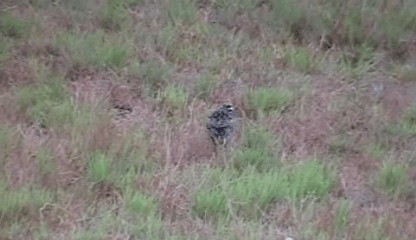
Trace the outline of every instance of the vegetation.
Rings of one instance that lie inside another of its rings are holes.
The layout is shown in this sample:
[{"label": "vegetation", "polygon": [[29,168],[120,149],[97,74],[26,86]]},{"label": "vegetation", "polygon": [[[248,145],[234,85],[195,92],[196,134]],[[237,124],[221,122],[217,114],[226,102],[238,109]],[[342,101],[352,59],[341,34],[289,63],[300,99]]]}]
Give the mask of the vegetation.
[{"label": "vegetation", "polygon": [[263,113],[267,114],[274,111],[282,111],[283,109],[293,97],[293,93],[291,91],[284,89],[260,88],[258,89],[254,89],[247,93],[247,100],[248,109],[252,111],[258,115]]},{"label": "vegetation", "polygon": [[[0,2],[0,239],[416,239],[414,200],[415,157],[416,153],[416,89],[415,72],[416,2],[412,0],[344,0],[270,0],[266,1],[246,0],[107,0],[37,1],[18,0]],[[210,110],[227,103],[233,104],[238,115],[232,140],[227,147],[214,147],[204,129]]]},{"label": "vegetation", "polygon": [[404,195],[410,187],[406,185],[409,183],[404,166],[399,165],[392,163],[385,163],[380,170],[378,177],[378,184],[385,194],[389,195],[388,196],[397,198],[401,195]]}]

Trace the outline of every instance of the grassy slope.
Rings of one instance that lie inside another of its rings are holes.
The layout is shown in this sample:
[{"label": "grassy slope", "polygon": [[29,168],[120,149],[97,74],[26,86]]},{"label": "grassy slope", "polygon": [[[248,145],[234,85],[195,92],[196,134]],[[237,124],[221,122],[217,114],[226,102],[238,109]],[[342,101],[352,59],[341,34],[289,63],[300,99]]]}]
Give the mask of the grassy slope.
[{"label": "grassy slope", "polygon": [[[0,239],[286,239],[416,239],[415,223],[416,135],[416,48],[416,6],[414,1],[343,1],[327,0],[299,1],[281,0],[259,1],[140,0],[58,1],[18,1],[0,3],[0,189]],[[238,133],[230,151],[214,150],[203,127],[208,112],[223,102],[231,102],[238,107],[241,118]]]}]

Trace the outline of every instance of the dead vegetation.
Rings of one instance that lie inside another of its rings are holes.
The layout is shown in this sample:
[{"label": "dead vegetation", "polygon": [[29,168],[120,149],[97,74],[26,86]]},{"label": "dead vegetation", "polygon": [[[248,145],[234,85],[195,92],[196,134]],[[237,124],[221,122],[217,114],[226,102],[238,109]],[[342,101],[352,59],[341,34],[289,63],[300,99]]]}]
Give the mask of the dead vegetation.
[{"label": "dead vegetation", "polygon": [[[415,221],[416,139],[416,82],[415,78],[416,6],[413,1],[346,1],[324,0],[302,1],[279,0],[265,1],[242,0],[236,1],[165,0],[35,1],[18,0],[0,2],[0,181],[0,239],[288,239],[416,239]],[[206,130],[207,116],[218,106],[230,103],[236,107],[239,119],[232,143],[227,149],[215,147]]]}]

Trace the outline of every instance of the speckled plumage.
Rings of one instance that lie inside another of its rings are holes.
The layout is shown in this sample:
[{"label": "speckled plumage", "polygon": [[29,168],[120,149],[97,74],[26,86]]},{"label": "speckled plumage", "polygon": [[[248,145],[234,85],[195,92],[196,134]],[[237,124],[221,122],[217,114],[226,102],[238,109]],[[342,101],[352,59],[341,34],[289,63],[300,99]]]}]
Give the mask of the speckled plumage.
[{"label": "speckled plumage", "polygon": [[226,104],[227,105],[222,105],[219,109],[215,111],[209,116],[209,120],[207,124],[207,128],[209,132],[211,138],[216,145],[226,145],[230,142],[233,131],[234,131],[236,115],[235,111],[232,105]]}]

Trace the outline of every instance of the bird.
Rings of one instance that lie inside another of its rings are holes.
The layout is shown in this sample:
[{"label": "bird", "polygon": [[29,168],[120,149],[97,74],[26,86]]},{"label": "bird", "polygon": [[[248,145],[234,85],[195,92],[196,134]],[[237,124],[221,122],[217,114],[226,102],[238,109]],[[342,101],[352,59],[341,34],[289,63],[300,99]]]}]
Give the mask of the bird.
[{"label": "bird", "polygon": [[234,107],[230,104],[224,104],[218,109],[211,113],[211,114],[208,118],[207,128],[209,132],[211,138],[215,145],[222,145],[227,146],[231,139],[235,126],[236,117],[236,113]]}]

